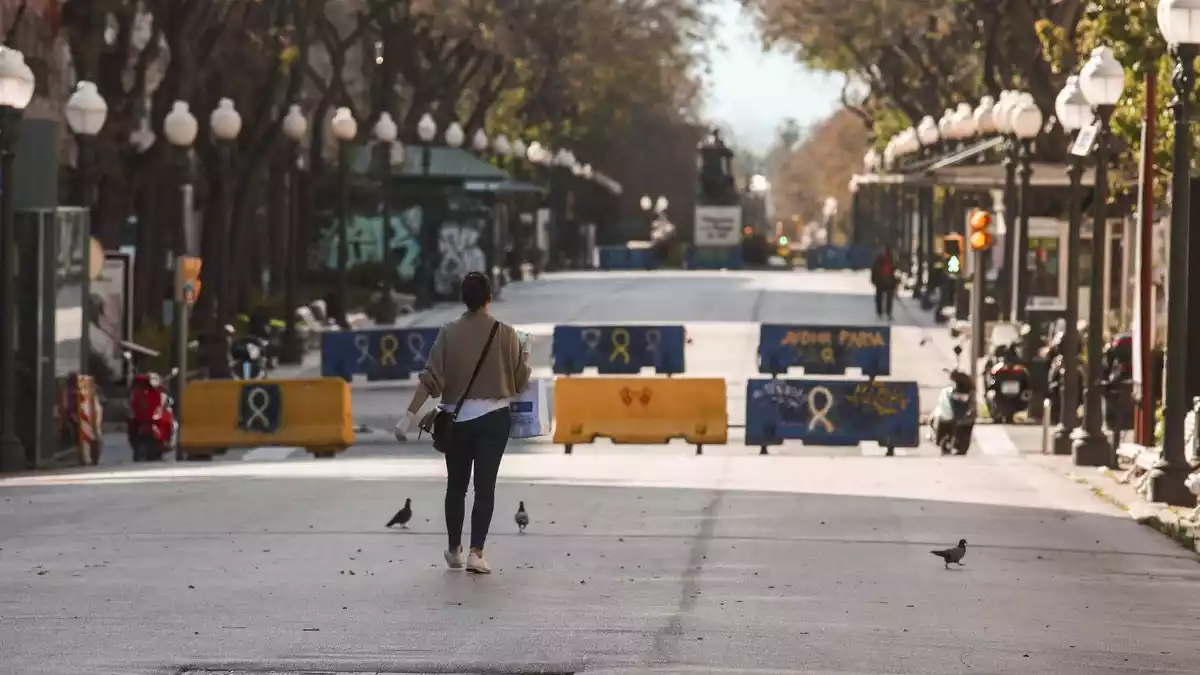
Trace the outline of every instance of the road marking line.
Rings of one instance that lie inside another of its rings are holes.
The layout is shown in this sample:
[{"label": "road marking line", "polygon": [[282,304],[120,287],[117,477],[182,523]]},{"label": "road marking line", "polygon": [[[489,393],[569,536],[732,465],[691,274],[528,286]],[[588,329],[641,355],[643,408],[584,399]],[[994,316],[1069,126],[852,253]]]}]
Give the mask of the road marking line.
[{"label": "road marking line", "polygon": [[248,451],[242,458],[243,461],[281,461],[287,459],[298,451],[302,451],[302,448],[292,447],[267,446]]},{"label": "road marking line", "polygon": [[973,432],[973,438],[981,453],[985,455],[1002,456],[1019,456],[1020,452],[1003,426],[991,424],[987,425],[975,425]]}]

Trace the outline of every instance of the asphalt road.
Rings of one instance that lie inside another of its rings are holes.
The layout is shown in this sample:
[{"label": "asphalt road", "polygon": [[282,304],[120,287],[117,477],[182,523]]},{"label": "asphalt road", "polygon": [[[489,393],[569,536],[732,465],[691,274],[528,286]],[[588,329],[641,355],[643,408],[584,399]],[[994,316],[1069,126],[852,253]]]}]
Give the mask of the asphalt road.
[{"label": "asphalt road", "polygon": [[[1200,668],[1200,568],[1195,557],[1091,494],[1087,488],[1015,454],[980,452],[964,457],[870,457],[802,446],[765,458],[734,444],[699,458],[680,445],[642,449],[599,445],[566,457],[553,448],[513,451],[503,463],[489,553],[496,574],[475,578],[443,568],[442,459],[419,444],[377,443],[372,454],[349,454],[334,460],[226,461],[203,464],[125,465],[0,480],[0,673],[414,673],[791,673],[856,675],[1196,673]],[[816,317],[874,320],[862,279],[851,274],[583,275],[532,284],[498,306],[497,314],[515,323],[620,320],[684,321],[726,336],[719,347],[705,347],[703,329],[694,333],[695,364],[744,378],[742,323]],[[937,387],[946,357],[932,331],[901,310],[897,330],[913,338],[898,364]],[[928,552],[961,539],[970,541],[964,567],[947,568]],[[417,513],[410,530],[388,531],[382,526],[407,496]],[[527,534],[517,535],[511,514],[523,499],[534,521]],[[404,395],[393,390],[377,394],[385,402]]]}]

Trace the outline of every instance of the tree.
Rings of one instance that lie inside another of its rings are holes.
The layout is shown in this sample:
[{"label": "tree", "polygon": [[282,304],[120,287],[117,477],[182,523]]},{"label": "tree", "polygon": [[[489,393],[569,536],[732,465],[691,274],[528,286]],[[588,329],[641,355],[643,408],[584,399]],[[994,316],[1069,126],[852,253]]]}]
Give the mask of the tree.
[{"label": "tree", "polygon": [[868,133],[856,116],[850,111],[840,110],[814,126],[810,133],[787,156],[778,172],[772,176],[772,195],[777,211],[784,219],[796,214],[806,221],[820,218],[825,200],[832,196],[846,211],[850,202],[849,181],[861,165],[862,148],[866,146]]}]

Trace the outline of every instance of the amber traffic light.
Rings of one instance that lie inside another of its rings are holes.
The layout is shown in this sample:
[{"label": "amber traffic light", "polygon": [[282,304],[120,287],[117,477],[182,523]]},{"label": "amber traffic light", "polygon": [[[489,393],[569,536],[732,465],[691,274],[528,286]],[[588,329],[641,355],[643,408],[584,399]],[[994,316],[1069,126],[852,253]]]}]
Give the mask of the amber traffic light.
[{"label": "amber traffic light", "polygon": [[986,250],[992,246],[994,242],[994,237],[991,231],[992,219],[991,215],[987,211],[978,210],[973,213],[970,219],[969,224],[970,232],[968,241],[972,250],[977,251],[981,251]]}]

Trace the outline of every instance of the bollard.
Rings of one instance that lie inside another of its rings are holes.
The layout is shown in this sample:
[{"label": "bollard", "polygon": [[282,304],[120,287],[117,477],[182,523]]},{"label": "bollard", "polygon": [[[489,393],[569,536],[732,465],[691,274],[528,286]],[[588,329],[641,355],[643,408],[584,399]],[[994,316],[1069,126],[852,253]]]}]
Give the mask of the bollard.
[{"label": "bollard", "polygon": [[[1041,450],[1042,454],[1050,454],[1050,415],[1045,413],[1042,417],[1042,441]],[[1050,409],[1051,399],[1048,397],[1043,400],[1043,410],[1047,411]]]}]

